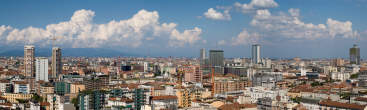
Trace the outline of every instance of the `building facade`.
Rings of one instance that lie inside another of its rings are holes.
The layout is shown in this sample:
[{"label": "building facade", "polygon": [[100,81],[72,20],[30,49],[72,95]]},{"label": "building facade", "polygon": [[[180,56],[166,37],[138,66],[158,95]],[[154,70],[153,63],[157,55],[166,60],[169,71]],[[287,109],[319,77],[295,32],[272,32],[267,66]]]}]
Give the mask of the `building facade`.
[{"label": "building facade", "polygon": [[257,64],[261,62],[260,49],[260,45],[259,44],[255,44],[253,45],[252,46],[252,63],[253,63]]},{"label": "building facade", "polygon": [[52,67],[51,65],[52,69],[52,76],[51,78],[55,79],[59,76],[57,75],[60,74],[62,70],[62,64],[61,59],[62,61],[61,57],[62,53],[61,55],[61,48],[57,47],[53,47],[52,52],[52,65],[51,63]]},{"label": "building facade", "polygon": [[354,44],[352,48],[350,48],[350,51],[349,49],[350,52],[350,64],[355,64],[360,65],[360,49],[355,43],[355,46]]},{"label": "building facade", "polygon": [[217,73],[222,73],[223,75],[224,71],[224,51],[222,50],[210,50],[209,53],[209,67],[210,65],[213,69],[214,67],[214,72]]},{"label": "building facade", "polygon": [[188,66],[190,67],[186,70],[184,70],[185,73],[184,78],[186,82],[201,82],[202,80],[202,68],[201,70],[200,66]]},{"label": "building facade", "polygon": [[34,62],[35,60],[35,56],[34,51],[35,53],[35,47],[32,45],[28,45],[24,46],[24,72],[25,76],[32,77],[36,75],[34,75],[35,73],[35,66]]},{"label": "building facade", "polygon": [[50,81],[48,79],[48,60],[47,58],[39,57],[41,58],[37,58],[36,61],[36,81],[40,81],[41,80],[46,82]]}]

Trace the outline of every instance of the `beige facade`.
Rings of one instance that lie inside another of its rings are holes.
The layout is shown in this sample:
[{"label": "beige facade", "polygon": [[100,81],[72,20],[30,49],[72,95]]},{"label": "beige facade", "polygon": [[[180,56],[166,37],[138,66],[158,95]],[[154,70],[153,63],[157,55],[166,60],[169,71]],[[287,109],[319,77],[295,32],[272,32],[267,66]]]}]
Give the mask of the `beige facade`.
[{"label": "beige facade", "polygon": [[41,87],[40,92],[44,94],[50,94],[54,93],[54,87]]},{"label": "beige facade", "polygon": [[217,94],[227,92],[233,91],[244,90],[246,86],[247,88],[248,86],[248,82],[246,81],[215,81],[214,86],[214,93]]},{"label": "beige facade", "polygon": [[70,84],[70,93],[73,93],[71,94],[75,93],[79,93],[81,91],[85,90],[85,85],[81,84],[73,83],[75,84]]},{"label": "beige facade", "polygon": [[5,93],[1,96],[7,99],[10,103],[18,103],[17,99],[26,100],[30,100],[33,96],[33,94],[19,94],[9,93]]},{"label": "beige facade", "polygon": [[192,100],[192,96],[191,91],[190,91],[187,89],[179,89],[176,91],[176,95],[178,99],[178,107],[184,108],[186,107],[190,107],[191,105]]}]

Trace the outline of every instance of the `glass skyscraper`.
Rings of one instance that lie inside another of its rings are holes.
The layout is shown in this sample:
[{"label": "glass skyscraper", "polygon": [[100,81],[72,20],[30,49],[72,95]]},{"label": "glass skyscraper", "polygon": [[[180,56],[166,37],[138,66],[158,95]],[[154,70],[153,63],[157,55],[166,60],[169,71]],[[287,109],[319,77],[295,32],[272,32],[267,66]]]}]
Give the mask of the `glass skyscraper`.
[{"label": "glass skyscraper", "polygon": [[209,53],[209,64],[212,68],[213,66],[215,70],[214,69],[215,73],[224,73],[224,51],[222,50],[210,50]]}]

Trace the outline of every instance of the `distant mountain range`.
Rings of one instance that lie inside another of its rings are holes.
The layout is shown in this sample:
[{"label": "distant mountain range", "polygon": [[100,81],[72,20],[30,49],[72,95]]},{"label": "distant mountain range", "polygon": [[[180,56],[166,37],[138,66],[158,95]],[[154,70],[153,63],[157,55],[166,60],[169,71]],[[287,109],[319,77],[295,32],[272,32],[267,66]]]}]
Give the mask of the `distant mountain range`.
[{"label": "distant mountain range", "polygon": [[[62,48],[62,55],[64,56],[79,57],[77,56],[92,57],[109,57],[128,56],[138,56],[140,55],[136,54],[122,52],[115,50],[103,48]],[[24,52],[23,48],[17,48],[15,49],[4,49],[0,50],[0,56],[24,56]],[[50,57],[52,53],[52,49],[50,48],[36,48],[36,52],[35,53],[37,57]]]}]

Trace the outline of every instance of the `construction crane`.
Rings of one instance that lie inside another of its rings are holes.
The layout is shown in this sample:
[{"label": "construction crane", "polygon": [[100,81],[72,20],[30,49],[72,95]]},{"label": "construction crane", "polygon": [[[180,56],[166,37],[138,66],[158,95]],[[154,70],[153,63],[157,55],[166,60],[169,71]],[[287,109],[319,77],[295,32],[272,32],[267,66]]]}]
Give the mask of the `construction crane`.
[{"label": "construction crane", "polygon": [[56,40],[62,37],[60,36],[58,36],[52,35],[52,38],[49,40],[52,40],[52,47],[55,47],[56,43]]}]

